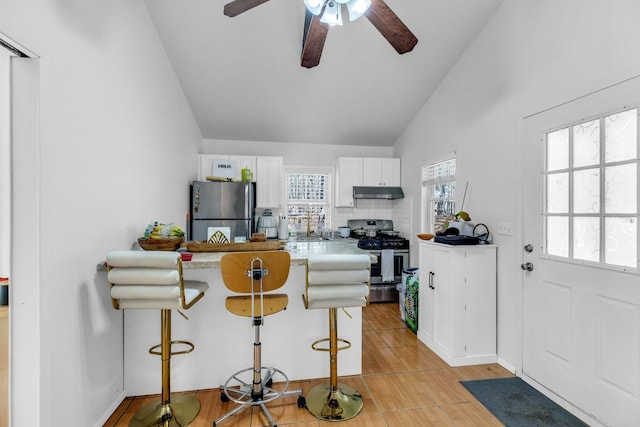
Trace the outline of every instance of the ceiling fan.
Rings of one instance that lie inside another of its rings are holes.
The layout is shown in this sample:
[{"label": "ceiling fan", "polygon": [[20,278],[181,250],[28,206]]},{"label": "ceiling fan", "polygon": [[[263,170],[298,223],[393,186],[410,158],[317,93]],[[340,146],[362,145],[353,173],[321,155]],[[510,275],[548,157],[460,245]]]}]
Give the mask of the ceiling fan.
[{"label": "ceiling fan", "polygon": [[[410,52],[418,42],[417,38],[383,0],[371,0],[369,8],[363,14],[378,30],[399,54]],[[318,9],[319,14],[314,14],[307,7],[304,27],[301,66],[311,68],[319,64],[321,56],[330,25],[321,19],[327,7],[341,8],[341,3],[347,3],[347,0],[322,0],[322,4]],[[234,17],[270,0],[234,0],[224,6],[224,14],[230,17]]]}]

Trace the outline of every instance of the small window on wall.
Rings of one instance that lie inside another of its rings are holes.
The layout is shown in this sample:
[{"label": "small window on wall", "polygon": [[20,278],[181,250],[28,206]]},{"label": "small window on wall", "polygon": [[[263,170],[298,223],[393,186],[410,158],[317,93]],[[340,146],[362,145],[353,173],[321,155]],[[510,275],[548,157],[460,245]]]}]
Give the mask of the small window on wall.
[{"label": "small window on wall", "polygon": [[638,249],[638,109],[633,108],[583,121],[547,132],[545,143],[545,180],[544,233],[545,251],[547,255],[582,262],[637,269]]},{"label": "small window on wall", "polygon": [[439,231],[448,218],[455,213],[456,181],[456,161],[455,152],[422,167],[422,189],[423,211],[422,228],[432,232]]},{"label": "small window on wall", "polygon": [[330,195],[331,183],[331,168],[304,168],[286,167],[286,172],[287,216],[289,224],[298,223],[302,229],[317,230],[319,222],[327,229],[330,229],[331,193]]}]

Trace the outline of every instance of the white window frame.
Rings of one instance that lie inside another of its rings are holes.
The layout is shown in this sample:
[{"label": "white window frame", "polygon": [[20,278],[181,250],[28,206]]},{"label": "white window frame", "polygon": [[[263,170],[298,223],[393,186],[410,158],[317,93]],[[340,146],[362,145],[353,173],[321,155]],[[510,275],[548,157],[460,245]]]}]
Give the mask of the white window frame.
[{"label": "white window frame", "polygon": [[[638,256],[636,256],[636,267],[606,263],[606,238],[605,219],[613,217],[618,218],[631,218],[635,220],[637,229],[637,225],[639,217],[638,208],[640,201],[640,165],[639,161],[640,151],[640,105],[635,104],[567,123],[548,130],[544,133],[543,146],[543,171],[542,175],[543,187],[542,210],[543,214],[542,227],[543,256],[548,259],[553,259],[574,264],[591,266],[615,270],[639,273]],[[606,167],[623,165],[635,163],[637,184],[636,209],[635,214],[621,213],[605,213],[605,198],[604,183]],[[636,140],[636,158],[620,161],[606,163],[604,153],[606,141],[604,121],[607,117],[633,109],[637,109]],[[574,196],[574,185],[573,174],[577,171],[599,168],[600,174],[599,213],[575,213],[573,204]],[[573,127],[582,124],[589,122],[599,120],[600,144],[600,156],[599,163],[593,165],[574,167],[574,144]],[[599,261],[592,261],[574,258],[574,218],[599,218],[600,227],[599,234]],[[567,213],[549,213],[547,203],[548,188],[547,190],[548,175],[567,173],[569,181],[568,201],[569,207]],[[569,141],[569,147],[568,168],[549,171],[547,163],[548,159],[548,135],[562,129],[568,129]],[[568,217],[567,257],[548,253],[548,238],[547,221],[549,217]],[[636,233],[636,251],[640,252],[640,229]]]},{"label": "white window frame", "polygon": [[[329,167],[311,166],[285,166],[285,194],[286,200],[285,213],[290,224],[293,224],[299,221],[299,225],[302,230],[310,229],[316,232],[319,218],[318,214],[311,213],[310,222],[309,226],[307,223],[308,218],[298,217],[294,217],[289,214],[290,210],[290,205],[305,206],[309,207],[307,212],[314,210],[314,207],[324,207],[323,213],[324,217],[324,230],[330,230],[332,217],[331,213],[333,208],[332,195],[333,168]],[[308,174],[313,175],[317,174],[326,175],[325,190],[325,201],[289,200],[289,174]]]},{"label": "white window frame", "polygon": [[[421,230],[429,230],[434,233],[439,230],[435,230],[435,212],[432,207],[435,202],[439,200],[444,201],[450,201],[452,204],[452,214],[455,213],[456,199],[456,194],[455,187],[453,192],[449,197],[437,199],[433,197],[435,184],[450,183],[456,183],[457,171],[457,155],[455,151],[423,162],[422,167],[422,207]],[[434,179],[430,179],[431,170],[439,164],[450,161],[455,159],[456,167],[456,173],[447,177]]]}]

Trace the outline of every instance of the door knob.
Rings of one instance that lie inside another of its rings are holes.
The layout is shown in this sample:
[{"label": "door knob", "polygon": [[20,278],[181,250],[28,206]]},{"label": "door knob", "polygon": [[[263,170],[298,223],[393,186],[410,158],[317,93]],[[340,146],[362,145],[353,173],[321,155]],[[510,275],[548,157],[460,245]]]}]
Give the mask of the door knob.
[{"label": "door knob", "polygon": [[530,262],[526,262],[528,263],[521,264],[521,268],[524,272],[525,271],[531,272],[533,269],[533,264]]},{"label": "door knob", "polygon": [[527,244],[524,246],[524,250],[529,253],[533,252],[534,248],[532,244]]}]

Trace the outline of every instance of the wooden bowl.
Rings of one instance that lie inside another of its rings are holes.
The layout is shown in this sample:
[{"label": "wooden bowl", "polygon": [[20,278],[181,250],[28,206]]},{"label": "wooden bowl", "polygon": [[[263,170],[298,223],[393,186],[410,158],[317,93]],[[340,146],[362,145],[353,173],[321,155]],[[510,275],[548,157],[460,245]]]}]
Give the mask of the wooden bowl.
[{"label": "wooden bowl", "polygon": [[419,234],[416,236],[422,240],[431,240],[436,236],[433,234]]},{"label": "wooden bowl", "polygon": [[184,237],[175,237],[160,239],[153,239],[140,237],[138,239],[138,243],[144,250],[155,251],[173,251],[177,250],[184,241]]}]

